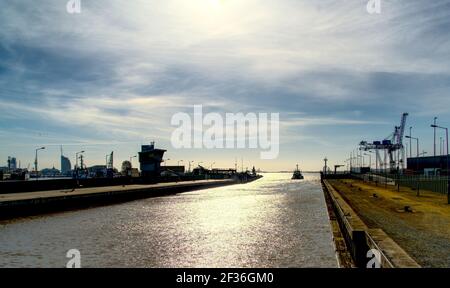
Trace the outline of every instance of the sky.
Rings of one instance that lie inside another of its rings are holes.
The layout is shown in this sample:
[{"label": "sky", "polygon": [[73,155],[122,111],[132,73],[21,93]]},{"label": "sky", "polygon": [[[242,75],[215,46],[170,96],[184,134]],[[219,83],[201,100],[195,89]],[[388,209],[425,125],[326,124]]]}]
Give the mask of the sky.
[{"label": "sky", "polygon": [[[236,161],[246,167],[255,166],[264,170],[292,170],[298,162],[303,170],[322,169],[324,157],[328,157],[330,165],[343,164],[361,140],[381,140],[391,134],[400,121],[403,112],[409,112],[407,134],[411,125],[413,135],[420,138],[420,150],[433,154],[433,131],[429,126],[437,116],[439,124],[450,127],[450,1],[400,0],[381,0],[381,14],[369,14],[366,9],[367,0],[271,0],[147,0],[143,1],[81,0],[81,13],[69,14],[66,9],[67,0],[0,0],[0,159],[0,166],[6,166],[7,156],[16,156],[23,168],[33,164],[35,149],[43,145],[47,149],[39,152],[39,167],[59,167],[60,144],[67,156],[74,162],[76,152],[85,150],[86,165],[104,164],[106,154],[114,150],[116,167],[139,151],[140,145],[155,141],[157,147],[167,149],[166,158],[169,165],[191,161],[207,166],[233,167]],[[193,105],[203,105],[204,112],[227,113],[280,113],[280,153],[275,160],[261,160],[259,149],[173,149],[170,139],[175,128],[171,123],[171,117],[178,112],[193,114]],[[445,135],[438,130],[438,140]]]}]

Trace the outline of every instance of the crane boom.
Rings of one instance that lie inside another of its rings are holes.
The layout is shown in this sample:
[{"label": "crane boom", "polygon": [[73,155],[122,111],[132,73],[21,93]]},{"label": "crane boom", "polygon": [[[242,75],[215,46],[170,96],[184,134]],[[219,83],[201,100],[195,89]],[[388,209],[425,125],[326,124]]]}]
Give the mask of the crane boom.
[{"label": "crane boom", "polygon": [[401,121],[401,124],[398,130],[397,141],[397,142],[399,145],[403,145],[403,141],[404,131],[405,133],[406,120],[409,114],[407,113],[403,113]]}]

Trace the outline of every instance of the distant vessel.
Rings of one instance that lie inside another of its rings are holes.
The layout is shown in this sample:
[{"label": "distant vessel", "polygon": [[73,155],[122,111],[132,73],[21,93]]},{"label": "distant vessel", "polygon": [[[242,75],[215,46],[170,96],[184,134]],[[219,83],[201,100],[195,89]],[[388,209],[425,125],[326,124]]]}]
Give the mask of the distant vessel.
[{"label": "distant vessel", "polygon": [[298,167],[298,163],[297,165],[296,170],[295,170],[291,179],[296,180],[300,180],[304,179],[304,177]]}]

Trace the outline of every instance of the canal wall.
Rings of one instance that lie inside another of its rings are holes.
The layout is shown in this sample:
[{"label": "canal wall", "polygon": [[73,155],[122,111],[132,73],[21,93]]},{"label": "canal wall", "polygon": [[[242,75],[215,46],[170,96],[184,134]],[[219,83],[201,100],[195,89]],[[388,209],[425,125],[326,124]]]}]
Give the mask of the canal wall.
[{"label": "canal wall", "polygon": [[82,188],[96,187],[115,186],[139,184],[148,184],[165,183],[179,181],[185,181],[204,180],[206,176],[191,176],[169,177],[155,176],[157,177],[146,178],[140,177],[136,178],[128,177],[106,178],[96,178],[78,179],[78,180],[70,178],[64,179],[33,179],[26,181],[0,181],[0,194],[19,193],[27,192],[44,191],[63,189],[70,189],[84,187]]},{"label": "canal wall", "polygon": [[242,183],[247,183],[238,180],[227,179],[223,180],[210,180],[190,181],[174,183],[164,183],[145,185],[130,185],[103,187],[61,190],[56,190],[24,193],[8,194],[0,195],[0,219],[8,219],[18,217],[29,216],[44,213],[55,212],[73,209],[111,204],[152,197],[171,195],[184,192],[211,188]]},{"label": "canal wall", "polygon": [[347,247],[348,251],[352,257],[356,267],[362,268],[367,267],[368,261],[374,257],[368,252],[373,249],[379,252],[380,260],[379,258],[381,268],[419,268],[420,266],[396,243],[381,229],[370,229],[360,218],[345,200],[341,197],[339,193],[327,180],[322,178],[322,182],[326,196],[327,203],[333,208],[334,213]]}]

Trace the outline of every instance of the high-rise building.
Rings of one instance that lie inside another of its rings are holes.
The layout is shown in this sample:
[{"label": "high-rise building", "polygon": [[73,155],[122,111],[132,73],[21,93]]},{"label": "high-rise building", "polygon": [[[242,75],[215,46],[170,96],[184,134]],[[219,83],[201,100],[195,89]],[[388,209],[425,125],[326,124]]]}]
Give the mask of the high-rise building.
[{"label": "high-rise building", "polygon": [[66,156],[61,155],[61,172],[62,174],[66,174],[70,172],[71,170],[71,163],[69,159],[70,158],[64,157]]},{"label": "high-rise building", "polygon": [[17,161],[15,157],[12,157],[11,160],[11,168],[12,170],[16,170],[17,168]]},{"label": "high-rise building", "polygon": [[61,174],[66,175],[70,172],[72,168],[71,167],[71,163],[69,159],[63,155],[62,146],[61,148]]},{"label": "high-rise building", "polygon": [[17,161],[15,157],[10,157],[12,156],[8,157],[8,169],[11,170],[16,170],[17,168]]}]

